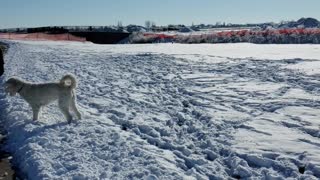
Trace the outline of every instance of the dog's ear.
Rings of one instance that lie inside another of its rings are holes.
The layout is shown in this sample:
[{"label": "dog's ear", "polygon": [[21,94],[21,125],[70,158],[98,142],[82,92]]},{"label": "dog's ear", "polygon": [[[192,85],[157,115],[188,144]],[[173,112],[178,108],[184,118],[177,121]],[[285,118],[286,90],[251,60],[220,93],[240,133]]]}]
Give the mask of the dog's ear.
[{"label": "dog's ear", "polygon": [[10,96],[15,96],[18,90],[18,86],[19,82],[14,78],[10,78],[10,79],[6,81],[5,86],[5,91],[7,94],[8,92]]},{"label": "dog's ear", "polygon": [[17,88],[14,88],[16,87],[11,84],[5,84],[5,91],[7,94],[8,92],[10,96],[15,96],[17,92],[17,89],[16,91]]}]

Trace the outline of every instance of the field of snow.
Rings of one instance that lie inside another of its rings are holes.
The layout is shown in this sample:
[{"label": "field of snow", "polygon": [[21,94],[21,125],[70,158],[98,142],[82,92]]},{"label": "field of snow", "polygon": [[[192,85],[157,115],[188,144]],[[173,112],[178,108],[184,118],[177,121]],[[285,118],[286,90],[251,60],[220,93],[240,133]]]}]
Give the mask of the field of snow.
[{"label": "field of snow", "polygon": [[320,45],[264,45],[242,44],[201,44],[197,45],[179,44],[113,45],[97,45],[89,43],[61,42],[31,42],[18,41],[9,43],[10,48],[5,58],[5,75],[0,79],[1,83],[12,76],[17,76],[33,82],[43,82],[57,80],[66,73],[73,73],[78,77],[77,101],[84,118],[69,125],[54,103],[44,109],[38,122],[33,123],[31,109],[19,96],[7,97],[0,86],[0,119],[8,132],[8,144],[6,148],[12,153],[14,162],[19,168],[22,174],[30,179],[170,179],[289,179],[319,179],[320,175]]}]

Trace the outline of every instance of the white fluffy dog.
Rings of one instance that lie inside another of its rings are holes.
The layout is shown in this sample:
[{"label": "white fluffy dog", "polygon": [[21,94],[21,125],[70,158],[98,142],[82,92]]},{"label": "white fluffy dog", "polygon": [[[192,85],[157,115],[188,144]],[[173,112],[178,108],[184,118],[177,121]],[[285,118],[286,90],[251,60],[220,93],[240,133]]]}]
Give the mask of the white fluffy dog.
[{"label": "white fluffy dog", "polygon": [[5,91],[12,96],[16,95],[16,93],[19,93],[21,97],[27,101],[32,108],[33,112],[33,119],[37,121],[41,107],[42,107],[58,99],[58,104],[60,109],[67,119],[68,123],[71,123],[72,119],[70,112],[72,109],[77,116],[81,120],[81,115],[76,105],[76,95],[74,89],[76,88],[77,84],[76,78],[72,74],[67,74],[61,78],[60,82],[36,84],[27,82],[22,80],[18,78],[11,78],[5,82]]}]

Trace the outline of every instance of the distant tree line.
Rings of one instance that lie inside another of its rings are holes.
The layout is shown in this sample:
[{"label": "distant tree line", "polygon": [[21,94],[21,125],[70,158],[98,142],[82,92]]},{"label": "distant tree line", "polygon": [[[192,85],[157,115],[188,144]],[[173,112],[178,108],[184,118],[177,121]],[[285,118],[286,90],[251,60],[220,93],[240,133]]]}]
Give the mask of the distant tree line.
[{"label": "distant tree line", "polygon": [[237,24],[218,22],[214,24],[202,24],[194,25],[188,26],[181,24],[175,25],[171,24],[164,26],[157,26],[155,22],[149,20],[145,21],[145,26],[132,25],[124,26],[121,21],[117,21],[117,25],[113,26],[62,26],[29,28],[18,28],[4,29],[0,30],[0,32],[25,33],[43,32],[50,33],[64,33],[69,31],[84,32],[128,32],[149,31],[157,32],[174,31],[179,31],[182,29],[190,28],[193,31],[197,31],[213,29],[255,29],[266,30],[271,28],[278,29],[303,28],[320,28],[320,23],[317,19],[311,18],[302,18],[296,21],[282,21],[279,23],[270,22],[266,23]]}]

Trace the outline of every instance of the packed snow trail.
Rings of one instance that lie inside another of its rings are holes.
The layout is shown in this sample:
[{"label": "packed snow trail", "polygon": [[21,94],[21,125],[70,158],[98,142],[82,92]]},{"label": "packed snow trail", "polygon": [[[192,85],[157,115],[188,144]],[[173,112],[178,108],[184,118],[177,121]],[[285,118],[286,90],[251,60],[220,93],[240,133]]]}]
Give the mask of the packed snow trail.
[{"label": "packed snow trail", "polygon": [[[8,148],[13,154],[14,160],[24,174],[30,179],[57,179],[61,178],[86,179],[202,179],[255,178],[263,179],[280,178],[318,179],[320,174],[319,93],[320,82],[318,73],[306,73],[292,66],[307,63],[318,63],[317,59],[312,60],[297,58],[278,60],[214,56],[212,51],[205,54],[192,54],[197,45],[184,45],[184,48],[190,48],[190,54],[156,53],[154,49],[169,48],[181,51],[179,45],[132,45],[104,46],[85,43],[45,42],[10,42],[11,47],[6,58],[6,72],[2,81],[14,75],[33,82],[43,82],[57,80],[66,73],[74,73],[78,79],[77,100],[84,119],[68,125],[55,103],[44,109],[39,121],[33,123],[31,109],[20,97],[5,97],[1,89],[1,115],[8,132],[9,141]],[[141,50],[144,46],[153,50]],[[241,44],[237,50],[241,52]],[[123,52],[126,47],[129,52]],[[137,50],[130,50],[133,46]]]}]

